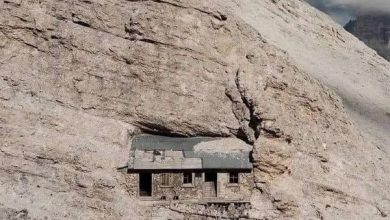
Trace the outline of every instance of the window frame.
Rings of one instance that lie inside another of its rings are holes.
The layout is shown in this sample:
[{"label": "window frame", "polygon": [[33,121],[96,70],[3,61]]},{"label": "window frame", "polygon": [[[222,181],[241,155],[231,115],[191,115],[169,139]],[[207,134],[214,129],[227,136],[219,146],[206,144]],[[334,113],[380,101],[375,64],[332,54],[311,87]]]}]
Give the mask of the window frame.
[{"label": "window frame", "polygon": [[203,172],[195,172],[195,178],[202,178],[203,176]]},{"label": "window frame", "polygon": [[[182,175],[182,185],[186,187],[193,187],[194,185],[194,173],[192,172],[183,172]],[[187,179],[190,178],[189,180],[191,181],[187,182],[186,183],[186,179]],[[189,176],[186,176],[187,175]]]},{"label": "window frame", "polygon": [[240,183],[240,173],[238,172],[229,172],[228,175],[228,184],[237,185]]},{"label": "window frame", "polygon": [[172,176],[168,173],[161,173],[160,176],[161,187],[170,187],[171,185],[171,180],[170,176]]}]

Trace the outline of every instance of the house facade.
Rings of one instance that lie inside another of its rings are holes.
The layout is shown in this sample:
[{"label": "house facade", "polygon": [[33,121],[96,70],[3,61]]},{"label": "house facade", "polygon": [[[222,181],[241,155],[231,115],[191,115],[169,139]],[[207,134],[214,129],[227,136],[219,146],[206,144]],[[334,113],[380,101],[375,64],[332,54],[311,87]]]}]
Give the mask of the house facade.
[{"label": "house facade", "polygon": [[253,187],[252,164],[250,158],[251,147],[240,140],[232,138],[208,138],[204,137],[188,138],[169,137],[152,135],[141,135],[133,138],[127,172],[137,175],[138,187],[138,195],[141,199],[158,200],[185,200],[199,202],[206,202],[210,201],[219,202],[248,202]]}]

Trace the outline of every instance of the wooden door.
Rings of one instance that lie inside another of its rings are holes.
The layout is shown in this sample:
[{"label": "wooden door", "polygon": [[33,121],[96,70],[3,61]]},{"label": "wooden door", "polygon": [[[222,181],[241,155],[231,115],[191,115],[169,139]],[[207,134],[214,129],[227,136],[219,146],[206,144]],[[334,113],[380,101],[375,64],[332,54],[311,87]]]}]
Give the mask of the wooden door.
[{"label": "wooden door", "polygon": [[203,196],[207,198],[208,197],[216,197],[216,190],[215,183],[213,182],[204,182],[203,187]]},{"label": "wooden door", "polygon": [[203,185],[203,196],[206,197],[217,197],[217,173],[215,172],[206,172],[205,175],[205,181]]}]

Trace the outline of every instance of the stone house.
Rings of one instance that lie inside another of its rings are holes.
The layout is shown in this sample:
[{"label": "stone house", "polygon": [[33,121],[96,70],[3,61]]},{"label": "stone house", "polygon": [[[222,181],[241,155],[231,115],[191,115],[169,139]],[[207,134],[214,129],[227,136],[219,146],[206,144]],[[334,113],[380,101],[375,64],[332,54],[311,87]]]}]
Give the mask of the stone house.
[{"label": "stone house", "polygon": [[149,135],[141,135],[133,138],[131,146],[130,157],[127,168],[127,172],[137,176],[138,184],[138,195],[140,199],[155,200],[185,200],[199,202],[199,203],[211,201],[216,202],[247,202],[250,197],[253,186],[252,165],[250,161],[250,153],[253,148],[240,140],[233,138],[210,138],[204,137],[184,138]]}]

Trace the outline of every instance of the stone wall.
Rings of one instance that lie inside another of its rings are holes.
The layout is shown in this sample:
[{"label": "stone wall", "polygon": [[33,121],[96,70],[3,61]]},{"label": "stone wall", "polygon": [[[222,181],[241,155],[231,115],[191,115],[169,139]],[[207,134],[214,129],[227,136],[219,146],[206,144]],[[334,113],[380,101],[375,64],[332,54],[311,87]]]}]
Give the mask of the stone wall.
[{"label": "stone wall", "polygon": [[[197,175],[193,172],[193,184],[183,184],[183,173],[177,172],[179,173],[168,173],[170,177],[170,182],[169,186],[163,186],[161,181],[162,179],[161,177],[163,173],[153,173],[152,179],[153,183],[152,190],[152,197],[159,201],[164,195],[167,200],[173,200],[173,196],[178,196],[179,200],[199,200],[203,198],[203,191],[204,173],[201,173],[201,175]],[[253,186],[253,176],[251,172],[245,173],[239,173],[239,184],[229,184],[229,177],[228,172],[219,172],[217,177],[218,185],[217,189],[218,191],[218,198],[230,200],[244,200],[250,197]]]},{"label": "stone wall", "polygon": [[218,173],[218,197],[226,199],[239,200],[248,200],[249,197],[250,199],[251,192],[253,188],[253,174],[251,173],[239,173],[239,182],[240,183],[236,184],[229,183],[229,174],[228,172],[224,172],[222,173]]},{"label": "stone wall", "polygon": [[124,183],[125,187],[124,187],[129,195],[133,197],[137,197],[138,196],[139,184],[138,185],[139,178],[138,174],[134,173],[123,173],[123,175],[125,179]]},{"label": "stone wall", "polygon": [[154,173],[152,178],[153,182],[152,191],[152,196],[157,199],[161,199],[162,196],[166,196],[166,200],[172,200],[174,196],[178,196],[180,200],[200,199],[202,196],[202,178],[195,177],[193,174],[193,184],[183,184],[183,173],[168,173],[170,177],[169,186],[163,186],[161,182],[162,173]]}]

